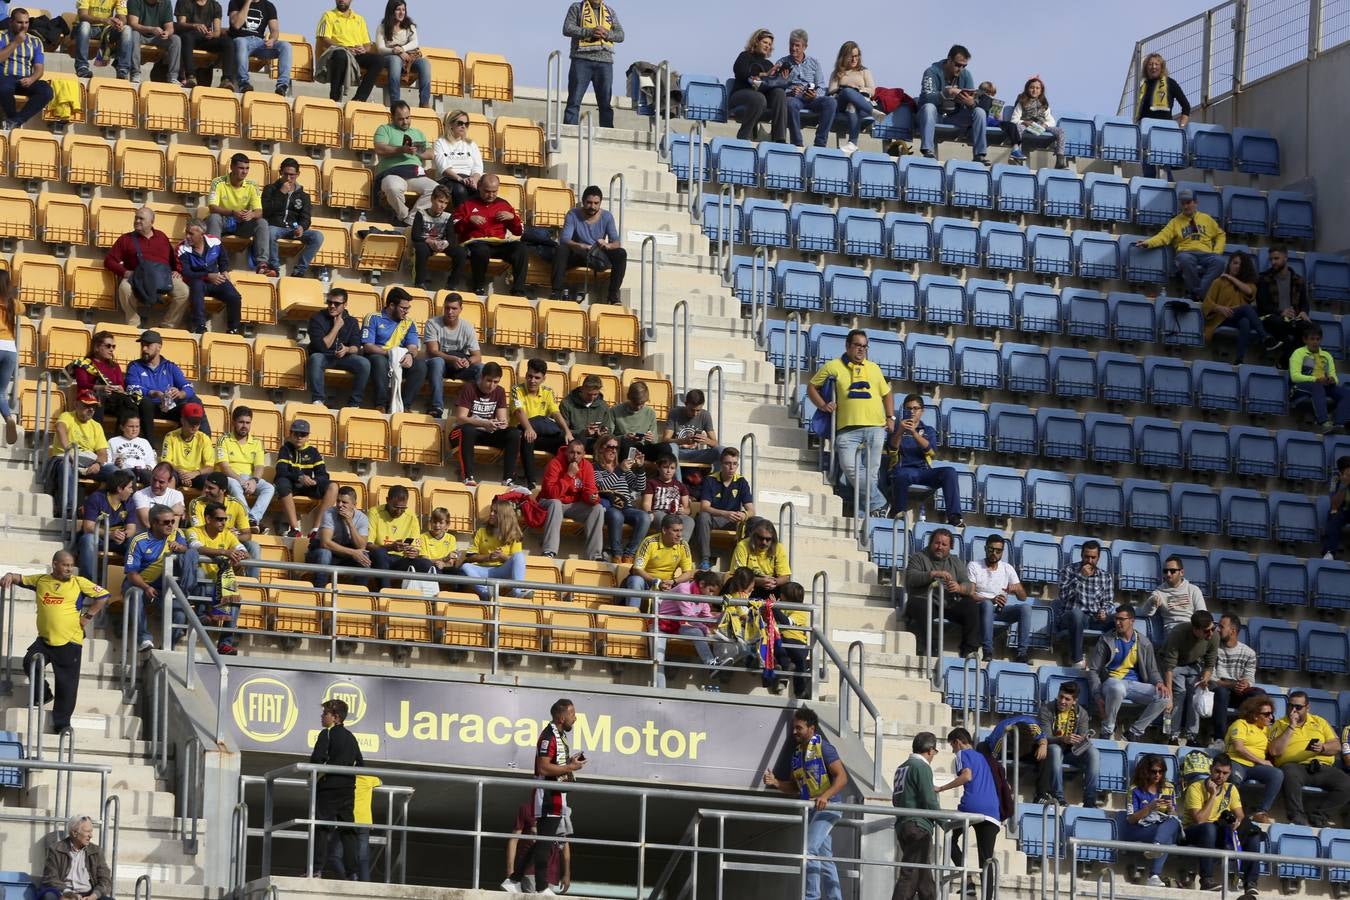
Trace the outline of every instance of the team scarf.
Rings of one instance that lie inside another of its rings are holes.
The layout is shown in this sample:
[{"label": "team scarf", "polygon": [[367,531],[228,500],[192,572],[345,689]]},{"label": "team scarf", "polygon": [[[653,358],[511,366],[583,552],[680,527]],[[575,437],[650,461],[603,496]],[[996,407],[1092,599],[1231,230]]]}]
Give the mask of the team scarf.
[{"label": "team scarf", "polygon": [[801,791],[801,799],[810,800],[818,796],[830,787],[831,782],[823,755],[823,738],[818,732],[808,742],[805,748],[799,747],[795,750],[792,759],[792,770],[793,776]]},{"label": "team scarf", "polygon": [[[1159,111],[1170,112],[1172,106],[1169,91],[1169,81],[1167,77],[1160,75],[1156,82],[1148,110],[1153,111]],[[1136,100],[1136,115],[1140,104],[1146,95],[1148,79],[1141,79]]]},{"label": "team scarf", "polygon": [[[580,13],[581,27],[589,31],[598,28],[603,28],[607,33],[613,30],[609,10],[603,2],[599,4],[599,13],[597,18],[596,8],[587,0],[582,0]],[[579,39],[578,49],[613,49],[613,41],[597,39]]]}]

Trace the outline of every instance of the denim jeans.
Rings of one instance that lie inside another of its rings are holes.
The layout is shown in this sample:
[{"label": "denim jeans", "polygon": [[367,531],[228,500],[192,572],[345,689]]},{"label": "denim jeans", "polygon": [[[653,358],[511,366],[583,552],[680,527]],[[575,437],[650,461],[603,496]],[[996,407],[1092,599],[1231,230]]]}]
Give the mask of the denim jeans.
[{"label": "denim jeans", "polygon": [[307,378],[311,394],[311,402],[323,404],[328,403],[325,387],[325,370],[331,368],[350,372],[353,377],[353,386],[350,406],[357,407],[361,405],[366,385],[371,371],[369,359],[358,354],[350,354],[341,358],[330,357],[323,353],[314,353],[309,356],[307,363]]},{"label": "denim jeans", "polygon": [[1197,251],[1184,251],[1176,253],[1176,265],[1185,285],[1187,293],[1198,301],[1203,300],[1210,286],[1223,272],[1226,265],[1226,259],[1222,254],[1208,253]]},{"label": "denim jeans", "polygon": [[261,523],[274,495],[275,489],[272,484],[261,478],[257,479],[257,490],[253,504],[249,507],[243,487],[239,480],[232,477],[228,479],[228,489],[231,496],[247,509],[250,519]]},{"label": "denim jeans", "polygon": [[[446,377],[447,363],[442,357],[430,356],[426,360],[426,371],[431,391],[431,405],[433,409],[444,410],[444,382]],[[465,383],[477,380],[482,368],[481,364],[471,364],[462,369],[454,370],[451,376]]]},{"label": "denim jeans", "polygon": [[1329,514],[1323,530],[1323,537],[1321,551],[1323,555],[1330,553],[1334,555],[1339,552],[1341,543],[1341,535],[1344,528],[1350,524],[1350,508],[1343,508],[1339,511]]},{"label": "denim jeans", "polygon": [[[386,99],[389,106],[401,98],[401,80],[404,69],[404,62],[399,55],[393,53],[386,55],[384,64],[387,74]],[[411,62],[411,68],[416,74],[420,107],[429,107],[431,103],[431,67],[429,59],[421,57]]]},{"label": "denim jeans", "polygon": [[[679,626],[678,634],[689,637],[701,664],[708,667],[713,663],[712,644],[707,639],[710,631],[691,623],[684,623]],[[654,688],[664,688],[668,685],[664,665],[669,637],[664,633],[656,638],[655,659],[658,665],[654,679]],[[712,673],[705,671],[691,670],[695,677],[705,677]]]},{"label": "denim jeans", "polygon": [[[52,100],[53,92],[50,82],[39,79],[27,87],[20,86],[18,76],[0,75],[0,108],[3,112],[5,121],[14,123],[16,128],[35,116],[39,115]],[[22,110],[16,110],[16,94],[27,97],[27,101]]]},{"label": "denim jeans", "polygon": [[1232,309],[1231,317],[1219,323],[1218,328],[1233,328],[1237,330],[1237,342],[1234,362],[1240,366],[1243,362],[1253,334],[1264,341],[1269,337],[1254,306],[1249,303]]},{"label": "denim jeans", "polygon": [[189,321],[189,328],[205,327],[208,321],[205,299],[211,297],[221,301],[225,309],[227,330],[237,331],[241,326],[241,307],[242,299],[236,287],[228,280],[216,285],[210,284],[203,278],[195,278],[188,281]]},{"label": "denim jeans", "polygon": [[568,78],[568,95],[563,116],[563,124],[579,124],[581,102],[587,87],[593,85],[598,109],[599,127],[613,128],[612,92],[613,66],[612,62],[600,62],[576,57],[570,59]]},{"label": "denim jeans", "polygon": [[[1199,823],[1184,828],[1185,843],[1195,848],[1226,849],[1230,846],[1229,829],[1217,823]],[[1260,852],[1265,841],[1264,832],[1257,831],[1240,840],[1241,850],[1253,853]],[[1213,880],[1216,856],[1200,856],[1199,870],[1202,881],[1208,882]],[[1241,869],[1244,885],[1255,885],[1258,876],[1257,861],[1242,862]]]},{"label": "denim jeans", "polygon": [[[1150,843],[1165,846],[1177,844],[1180,833],[1180,822],[1175,818],[1170,817],[1151,825],[1133,825],[1126,821],[1122,825],[1121,840],[1140,843]],[[1161,854],[1150,861],[1149,875],[1161,876],[1166,860],[1166,854]]]},{"label": "denim jeans", "polygon": [[[99,541],[98,532],[82,532],[76,536],[75,549],[78,571],[81,576],[97,583]],[[109,551],[124,556],[128,542],[116,542],[109,540]]]},{"label": "denim jeans", "polygon": [[16,351],[0,351],[0,419],[8,419],[13,412],[9,402],[13,380],[17,367],[18,355]]},{"label": "denim jeans", "polygon": [[931,103],[920,106],[918,117],[921,137],[921,149],[930,151],[934,150],[936,129],[937,124],[953,126],[970,133],[973,155],[977,157],[985,155],[987,150],[987,117],[982,109],[959,108],[950,112],[940,113],[936,105]]},{"label": "denim jeans", "polygon": [[167,81],[172,84],[179,80],[180,72],[181,42],[177,34],[162,38],[153,38],[146,36],[135,30],[130,30],[130,35],[124,30],[116,67],[119,76],[124,72],[128,73],[134,82],[139,82],[142,62],[142,46],[148,44],[160,48],[164,53]]},{"label": "denim jeans", "polygon": [[1118,713],[1123,702],[1127,701],[1147,707],[1130,729],[1130,740],[1143,733],[1163,712],[1168,702],[1166,698],[1160,695],[1154,685],[1118,678],[1108,678],[1100,687],[1105,710],[1102,721],[1102,736],[1109,737],[1114,731]]},{"label": "denim jeans", "polygon": [[[150,619],[156,612],[160,603],[172,603],[171,622],[179,627],[186,623],[186,617],[183,611],[165,591],[162,577],[149,583],[160,594],[155,601],[146,602],[146,598],[142,594],[137,624],[137,643],[152,640],[150,629]],[[196,592],[199,562],[199,555],[197,550],[190,548],[174,560],[174,569],[180,586],[185,594],[189,596]],[[163,646],[170,647],[170,636],[165,634]],[[129,608],[124,614],[132,614]],[[131,588],[128,581],[124,587]]]},{"label": "denim jeans", "polygon": [[1262,798],[1253,812],[1268,812],[1273,809],[1275,801],[1279,796],[1284,783],[1284,772],[1280,767],[1271,765],[1248,765],[1235,759],[1232,765],[1232,772],[1229,781],[1241,788],[1246,781],[1253,781],[1262,785],[1264,789]]},{"label": "denim jeans", "polygon": [[[101,38],[105,25],[89,22],[77,22],[74,27],[75,59],[76,71],[89,66],[89,52],[91,39],[95,37]],[[123,44],[129,42],[131,29],[125,25],[121,28],[121,40]]]},{"label": "denim jeans", "polygon": [[992,600],[979,602],[981,634],[981,643],[986,659],[993,659],[993,639],[995,622],[1016,622],[1018,626],[1020,645],[1019,653],[1024,656],[1029,650],[1033,604],[1031,600],[1020,600],[1010,596],[1002,608],[998,608]]},{"label": "denim jeans", "polygon": [[1041,791],[1049,793],[1058,798],[1063,799],[1063,765],[1067,764],[1083,772],[1083,803],[1089,807],[1097,803],[1097,783],[1099,768],[1099,753],[1096,747],[1090,745],[1080,754],[1066,753],[1063,745],[1055,741],[1049,741],[1047,745],[1047,756],[1040,764],[1042,776],[1038,786]]},{"label": "denim jeans", "polygon": [[278,59],[278,76],[276,82],[278,86],[289,86],[292,75],[292,46],[287,42],[279,39],[272,48],[265,47],[265,39],[257,36],[234,37],[234,73],[225,72],[226,76],[235,78],[237,86],[241,88],[249,83],[249,60],[252,55],[264,59]]},{"label": "denim jeans", "polygon": [[[1172,719],[1171,735],[1182,734],[1193,738],[1199,730],[1199,709],[1195,701],[1196,685],[1202,670],[1199,663],[1186,665],[1177,665],[1171,672],[1171,688],[1173,693],[1174,713]],[[1185,722],[1181,722],[1183,709]]]},{"label": "denim jeans", "polygon": [[1082,608],[1074,607],[1059,611],[1054,628],[1056,637],[1067,637],[1069,642],[1070,656],[1070,663],[1074,664],[1083,659],[1084,634],[1087,629],[1108,630],[1111,626],[1110,620],[1097,620],[1090,616]]},{"label": "denim jeans", "polygon": [[[622,555],[635,555],[638,547],[650,528],[651,514],[630,505],[621,509],[612,506],[608,500],[601,500],[605,507],[605,526],[608,549],[612,557],[616,558]],[[632,525],[632,535],[626,547],[623,546],[623,527],[626,523]]]},{"label": "denim jeans", "polygon": [[[302,249],[289,274],[298,277],[306,274],[315,256],[324,243],[324,234],[318,230],[310,229],[303,232],[299,239],[302,243]],[[280,266],[279,241],[285,239],[295,239],[293,230],[284,230],[279,226],[269,228],[267,263],[276,270]]]},{"label": "denim jeans", "polygon": [[839,473],[839,484],[849,499],[854,494],[853,481],[860,447],[866,444],[869,476],[871,483],[867,509],[855,511],[859,516],[874,510],[886,510],[887,501],[880,488],[878,474],[880,470],[886,434],[885,428],[881,426],[861,426],[847,429],[837,434],[834,451]]},{"label": "denim jeans", "polygon": [[[842,891],[836,866],[832,859],[820,859],[806,862],[806,874],[804,900],[842,900]],[[822,811],[812,811],[809,816],[807,836],[807,853],[815,856],[828,857],[833,856],[832,829],[842,814],[829,809]]]},{"label": "denim jeans", "polygon": [[[466,563],[461,566],[464,576],[479,579],[497,579],[523,581],[526,573],[526,553],[522,551],[510,556],[503,562],[495,566],[488,566],[480,564]],[[475,585],[472,589],[485,601],[491,599],[491,590],[486,586]],[[514,589],[511,593],[515,596],[523,596],[523,589]]]},{"label": "denim jeans", "polygon": [[[388,410],[391,403],[391,377],[389,365],[389,356],[382,354],[373,354],[368,357],[377,407]],[[413,402],[420,391],[426,377],[427,368],[425,358],[413,358],[411,365],[403,368],[402,376],[401,397],[405,411],[411,411]]]},{"label": "denim jeans", "polygon": [[804,109],[816,113],[819,119],[816,129],[814,144],[818,147],[827,147],[837,109],[837,100],[833,97],[818,94],[814,100],[806,100],[798,96],[788,95],[785,99],[789,140],[794,146],[802,146],[804,142],[801,129],[801,114]]},{"label": "denim jeans", "polygon": [[859,136],[863,120],[874,113],[871,101],[861,93],[853,88],[843,87],[836,94],[837,111],[846,116],[848,123],[848,141],[856,144]]},{"label": "denim jeans", "polygon": [[[1315,419],[1319,424],[1327,422],[1329,415],[1333,416],[1332,421],[1337,425],[1344,425],[1350,417],[1350,403],[1343,403],[1344,395],[1338,385],[1326,385],[1316,382],[1294,384],[1294,392],[1306,395],[1311,402]],[[1330,410],[1327,402],[1330,401]]]}]

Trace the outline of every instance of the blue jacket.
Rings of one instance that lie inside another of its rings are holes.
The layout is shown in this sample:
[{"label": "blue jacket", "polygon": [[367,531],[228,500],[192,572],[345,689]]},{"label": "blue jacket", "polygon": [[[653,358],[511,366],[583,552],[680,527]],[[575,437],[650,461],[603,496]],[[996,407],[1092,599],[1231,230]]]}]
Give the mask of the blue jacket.
[{"label": "blue jacket", "polygon": [[[941,109],[943,105],[942,89],[946,84],[946,77],[944,73],[945,59],[941,59],[931,65],[925,72],[922,79],[920,96],[918,101],[920,105],[932,103]],[[968,67],[961,70],[956,79],[956,85],[964,90],[975,90],[976,84]]]},{"label": "blue jacket", "polygon": [[204,280],[208,274],[228,274],[230,270],[228,255],[219,238],[209,235],[205,235],[205,250],[201,253],[197,253],[185,238],[179,245],[177,251],[183,279],[188,282]]},{"label": "blue jacket", "polygon": [[175,363],[161,357],[158,367],[153,369],[140,360],[134,361],[128,365],[126,376],[126,390],[138,399],[154,391],[165,392],[172,386],[184,392],[189,398],[196,399],[195,391],[191,383],[186,379],[181,370]]},{"label": "blue jacket", "polygon": [[[916,440],[910,436],[898,437],[898,448],[894,436],[889,443],[888,459],[891,466],[930,468],[930,463],[927,457],[928,452],[935,450],[937,446],[937,437],[935,429],[922,423],[918,429],[929,445],[929,451],[921,450]],[[894,433],[895,437],[902,434],[898,426]]]}]

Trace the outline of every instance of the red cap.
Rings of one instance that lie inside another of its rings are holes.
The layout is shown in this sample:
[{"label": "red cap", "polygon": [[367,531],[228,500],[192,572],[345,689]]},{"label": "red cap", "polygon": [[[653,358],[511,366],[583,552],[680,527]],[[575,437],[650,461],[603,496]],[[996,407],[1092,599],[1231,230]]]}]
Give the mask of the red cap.
[{"label": "red cap", "polygon": [[98,406],[100,402],[96,394],[91,390],[84,390],[79,393],[77,397],[77,402],[84,405]]},{"label": "red cap", "polygon": [[195,422],[200,422],[204,415],[204,408],[199,402],[187,402],[182,408],[181,414],[183,419]]}]

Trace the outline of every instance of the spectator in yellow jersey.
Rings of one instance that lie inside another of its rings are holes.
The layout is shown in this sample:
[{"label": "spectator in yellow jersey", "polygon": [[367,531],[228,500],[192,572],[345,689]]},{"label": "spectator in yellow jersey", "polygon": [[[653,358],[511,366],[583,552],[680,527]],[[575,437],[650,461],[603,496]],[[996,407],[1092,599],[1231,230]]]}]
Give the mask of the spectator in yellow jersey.
[{"label": "spectator in yellow jersey", "polygon": [[456,536],[449,530],[450,522],[450,513],[445,507],[437,507],[432,510],[428,517],[426,530],[422,535],[420,547],[420,556],[432,563],[434,573],[446,575],[462,575],[459,565],[461,555],[457,548]]},{"label": "spectator in yellow jersey", "polygon": [[[509,502],[495,499],[491,506],[487,525],[476,530],[461,566],[463,575],[478,579],[499,579],[523,581],[526,570],[526,557],[522,542],[523,535],[516,508]],[[490,599],[492,591],[486,586],[474,585],[473,590],[484,600]],[[524,589],[512,589],[513,596],[524,596]]]},{"label": "spectator in yellow jersey", "polygon": [[[265,466],[265,454],[261,441],[251,435],[253,412],[248,406],[236,406],[231,415],[232,432],[219,441],[216,458],[218,469],[228,477],[228,491],[234,499],[247,507],[250,527],[258,535],[266,532],[260,527],[275,491],[274,486],[262,477]],[[251,498],[252,506],[247,505]]]},{"label": "spectator in yellow jersey", "polygon": [[745,538],[737,543],[732,555],[731,566],[732,570],[743,566],[752,570],[756,574],[754,596],[761,598],[767,596],[789,581],[792,574],[786,549],[779,540],[774,525],[766,519],[756,518],[752,522]]},{"label": "spectator in yellow jersey", "polygon": [[[836,435],[831,457],[838,464],[838,485],[848,500],[852,496],[855,478],[865,478],[871,483],[866,509],[874,516],[885,516],[888,504],[881,490],[878,477],[881,467],[886,436],[895,429],[894,399],[889,382],[876,364],[867,359],[868,339],[865,331],[856,328],[847,335],[845,354],[821,367],[810,380],[807,389],[810,400],[817,408],[834,416]],[[867,473],[860,472],[859,453],[865,445]],[[828,382],[832,384],[832,398],[827,400],[820,389]]]},{"label": "spectator in yellow jersey", "polygon": [[569,424],[562,415],[554,391],[543,384],[547,371],[547,361],[536,357],[528,360],[524,382],[513,387],[511,399],[512,424],[521,430],[521,453],[523,473],[528,487],[533,490],[538,482],[534,458],[534,451],[554,454],[573,437]]},{"label": "spectator in yellow jersey", "polygon": [[219,237],[230,235],[252,239],[251,253],[257,274],[274,277],[279,273],[268,264],[270,249],[270,227],[263,215],[262,194],[259,185],[248,177],[251,163],[244,153],[236,153],[231,156],[229,175],[217,177],[212,183],[206,201],[210,213],[206,225],[208,234]]},{"label": "spectator in yellow jersey", "polygon": [[235,579],[244,560],[248,559],[250,554],[230,527],[231,517],[222,503],[213,500],[205,503],[200,524],[188,531],[189,546],[199,555],[198,582],[212,585],[209,589],[198,588],[198,592],[211,597],[211,602],[197,607],[197,613],[204,623],[222,628],[217,637],[218,652],[222,655],[235,655],[233,627],[237,619],[239,597]]},{"label": "spectator in yellow jersey", "polygon": [[1344,427],[1350,419],[1350,403],[1340,385],[1334,360],[1329,352],[1321,348],[1323,330],[1318,322],[1310,322],[1304,330],[1303,339],[1304,346],[1297,349],[1290,355],[1288,368],[1295,401],[1305,397],[1310,401],[1315,419],[1323,432],[1330,432]]},{"label": "spectator in yellow jersey", "polygon": [[[1311,712],[1307,694],[1300,689],[1288,693],[1285,716],[1275,721],[1270,729],[1267,754],[1284,773],[1282,790],[1287,816],[1293,824],[1320,827],[1336,824],[1335,819],[1340,818],[1344,824],[1345,811],[1350,799],[1350,776],[1335,766],[1335,761],[1342,748],[1334,730],[1324,718]],[[1306,801],[1302,792],[1305,785],[1320,788],[1321,792]]]},{"label": "spectator in yellow jersey", "polygon": [[23,663],[23,670],[28,673],[34,657],[40,654],[52,667],[55,681],[55,696],[44,681],[42,704],[54,700],[52,715],[53,725],[58,732],[69,727],[78,692],[83,641],[86,627],[103,608],[110,596],[106,589],[76,574],[76,560],[70,552],[62,550],[53,555],[51,573],[38,575],[5,574],[0,580],[0,589],[23,586],[35,592],[37,620],[37,637],[27,651]]},{"label": "spectator in yellow jersey", "polygon": [[222,472],[212,472],[205,477],[201,490],[201,496],[192,501],[188,509],[189,526],[195,528],[203,527],[205,520],[205,507],[211,503],[220,503],[224,508],[228,518],[227,527],[244,546],[250,557],[260,558],[260,549],[253,537],[254,531],[249,520],[246,508],[236,500],[228,496],[228,479]]},{"label": "spectator in yellow jersey", "polygon": [[188,486],[200,490],[206,476],[215,470],[216,453],[209,437],[200,429],[205,413],[200,403],[194,401],[183,405],[180,427],[166,434],[160,455],[161,460],[173,467],[178,485],[182,487]]},{"label": "spectator in yellow jersey", "polygon": [[[669,513],[660,520],[660,532],[646,538],[639,547],[629,575],[625,582],[625,588],[687,593],[691,592],[696,570],[688,543],[683,540],[684,517]],[[642,607],[642,599],[631,596],[626,602],[629,606]]]},{"label": "spectator in yellow jersey", "polygon": [[1169,245],[1175,250],[1175,264],[1181,275],[1188,295],[1197,302],[1205,298],[1211,284],[1223,273],[1226,263],[1224,255],[1226,234],[1214,219],[1207,214],[1198,210],[1198,203],[1192,190],[1184,189],[1178,192],[1179,212],[1158,233],[1147,239],[1134,242],[1136,247],[1151,248]]},{"label": "spectator in yellow jersey", "polygon": [[[192,596],[196,588],[198,553],[190,547],[186,533],[178,527],[179,515],[169,507],[156,503],[148,509],[149,530],[136,535],[129,546],[124,565],[123,595],[133,588],[140,591],[145,600],[140,604],[137,619],[138,641],[141,650],[153,649],[149,623],[158,602],[167,602],[171,604],[173,625],[184,625],[185,615],[170,599],[161,601],[164,590],[163,577],[167,560],[176,557],[174,571],[185,595]],[[133,614],[137,611],[129,607],[124,614]],[[170,636],[165,635],[165,644],[172,644]]]},{"label": "spectator in yellow jersey", "polygon": [[[29,32],[29,12],[17,7],[8,20],[6,33],[0,39],[0,107],[4,116],[4,129],[9,130],[16,129],[41,112],[51,102],[53,94],[51,84],[42,78],[44,71],[44,54],[41,40]],[[16,95],[26,96],[26,103],[21,111],[16,109]]]},{"label": "spectator in yellow jersey", "polygon": [[76,21],[73,32],[75,69],[78,78],[87,78],[92,76],[89,60],[90,39],[102,41],[105,31],[110,30],[114,36],[113,45],[118,46],[121,41],[131,40],[127,23],[127,0],[76,0]]},{"label": "spectator in yellow jersey", "polygon": [[[430,572],[434,566],[420,555],[422,535],[417,513],[409,509],[409,491],[405,485],[393,485],[387,491],[386,502],[369,513],[369,551],[373,568],[383,570]],[[398,579],[386,579],[386,587],[393,587]]]},{"label": "spectator in yellow jersey", "polygon": [[[50,491],[56,499],[58,510],[63,510],[68,498],[73,498],[78,488],[77,478],[87,477],[102,481],[109,477],[117,468],[109,462],[109,447],[101,419],[94,415],[101,408],[97,398],[90,390],[79,393],[75,410],[63,412],[57,419],[54,438],[51,445],[47,476]],[[74,454],[73,466],[67,458],[67,450],[73,448]]]},{"label": "spectator in yellow jersey", "polygon": [[348,88],[360,82],[353,99],[358,102],[364,102],[369,98],[379,74],[384,70],[381,57],[375,50],[367,24],[361,15],[351,10],[352,0],[335,0],[334,8],[324,12],[316,28],[314,81],[330,83],[330,100],[341,103]]},{"label": "spectator in yellow jersey", "polygon": [[[1233,762],[1225,753],[1218,753],[1211,763],[1209,777],[1191,783],[1184,791],[1182,805],[1185,843],[1198,848],[1227,849],[1238,843],[1240,849],[1247,852],[1259,852],[1265,835],[1260,829],[1248,830],[1241,827],[1245,815],[1238,787],[1229,781]],[[1214,876],[1215,856],[1200,857],[1200,890],[1205,891],[1219,891],[1222,885]],[[1255,896],[1259,872],[1258,863],[1242,862],[1243,887],[1247,896]]]}]

